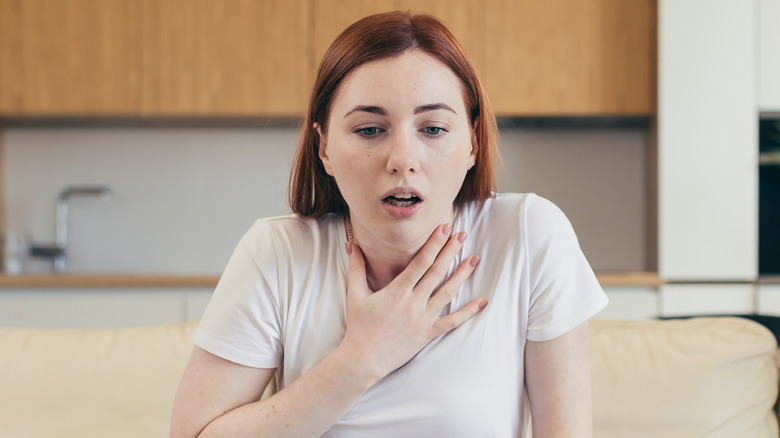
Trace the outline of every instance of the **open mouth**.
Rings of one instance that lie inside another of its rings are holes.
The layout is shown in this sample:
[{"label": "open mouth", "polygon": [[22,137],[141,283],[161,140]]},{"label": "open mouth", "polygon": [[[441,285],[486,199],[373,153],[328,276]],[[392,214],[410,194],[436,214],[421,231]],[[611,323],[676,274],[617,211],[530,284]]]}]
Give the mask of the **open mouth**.
[{"label": "open mouth", "polygon": [[393,206],[402,208],[409,207],[421,201],[420,198],[411,193],[397,193],[384,198],[384,201]]}]

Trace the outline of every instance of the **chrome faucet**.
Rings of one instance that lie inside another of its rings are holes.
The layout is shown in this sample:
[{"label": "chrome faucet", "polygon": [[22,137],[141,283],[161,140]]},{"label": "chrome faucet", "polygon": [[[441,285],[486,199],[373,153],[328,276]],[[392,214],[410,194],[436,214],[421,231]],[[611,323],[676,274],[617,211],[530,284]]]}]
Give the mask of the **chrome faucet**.
[{"label": "chrome faucet", "polygon": [[49,258],[53,260],[53,265],[55,273],[63,273],[66,269],[66,253],[68,241],[68,220],[69,200],[73,197],[98,197],[104,201],[109,201],[112,196],[112,192],[110,188],[106,186],[72,186],[64,189],[59,195],[57,199],[55,214],[55,245],[40,245],[32,244],[30,247],[30,254],[35,257]]}]

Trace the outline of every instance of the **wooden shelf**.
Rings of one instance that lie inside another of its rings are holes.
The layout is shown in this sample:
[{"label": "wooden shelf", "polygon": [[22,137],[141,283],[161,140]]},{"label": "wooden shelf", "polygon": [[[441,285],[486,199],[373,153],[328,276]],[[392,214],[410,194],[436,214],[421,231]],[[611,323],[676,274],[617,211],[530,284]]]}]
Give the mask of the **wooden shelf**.
[{"label": "wooden shelf", "polygon": [[26,288],[30,287],[37,288],[88,288],[103,287],[112,288],[135,287],[139,288],[154,287],[197,287],[212,288],[218,283],[219,276],[176,276],[154,275],[135,275],[125,274],[113,275],[109,274],[101,275],[47,275],[0,275],[0,288]]},{"label": "wooden shelf", "polygon": [[[220,276],[188,276],[156,275],[110,274],[93,275],[89,274],[81,274],[53,275],[41,274],[39,275],[0,275],[0,288],[94,288],[98,287],[107,288],[125,288],[168,287],[172,288],[181,287],[195,287],[212,288],[216,286]],[[657,287],[663,283],[655,272],[632,272],[630,273],[611,273],[597,274],[598,279],[602,286],[636,286]]]},{"label": "wooden shelf", "polygon": [[621,272],[619,273],[597,273],[597,279],[603,287],[626,286],[630,286],[634,287],[638,286],[653,287],[657,287],[663,284],[663,282],[656,272]]}]

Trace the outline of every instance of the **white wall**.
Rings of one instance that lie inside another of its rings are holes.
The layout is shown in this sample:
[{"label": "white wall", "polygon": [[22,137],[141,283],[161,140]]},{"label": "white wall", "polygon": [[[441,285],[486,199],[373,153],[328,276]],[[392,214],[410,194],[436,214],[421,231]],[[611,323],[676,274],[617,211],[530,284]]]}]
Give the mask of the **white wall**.
[{"label": "white wall", "polygon": [[[55,198],[64,186],[74,184],[108,184],[114,191],[114,199],[107,203],[79,198],[71,201],[68,266],[69,272],[104,273],[219,274],[240,237],[256,218],[287,213],[286,191],[290,161],[299,135],[295,128],[6,128],[2,131],[4,150],[5,221],[8,231],[31,235],[36,241],[53,242]],[[503,191],[533,191],[556,202],[568,215],[578,233],[583,249],[596,270],[645,270],[646,164],[646,130],[637,128],[569,129],[520,128],[502,131],[501,147],[506,170],[501,187]],[[41,272],[49,270],[49,263],[28,261],[28,271]]]}]

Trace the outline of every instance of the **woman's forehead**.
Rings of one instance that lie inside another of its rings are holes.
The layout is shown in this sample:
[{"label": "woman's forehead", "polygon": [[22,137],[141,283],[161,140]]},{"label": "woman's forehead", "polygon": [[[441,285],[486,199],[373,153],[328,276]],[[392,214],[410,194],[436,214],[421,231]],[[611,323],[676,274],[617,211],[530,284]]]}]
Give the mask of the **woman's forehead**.
[{"label": "woman's forehead", "polygon": [[465,110],[461,82],[450,68],[437,59],[420,50],[409,50],[398,56],[369,62],[358,67],[340,84],[334,99],[333,108],[342,112],[357,105],[389,106],[388,110],[412,110],[422,105],[443,103],[455,109],[458,114],[464,114]]}]

